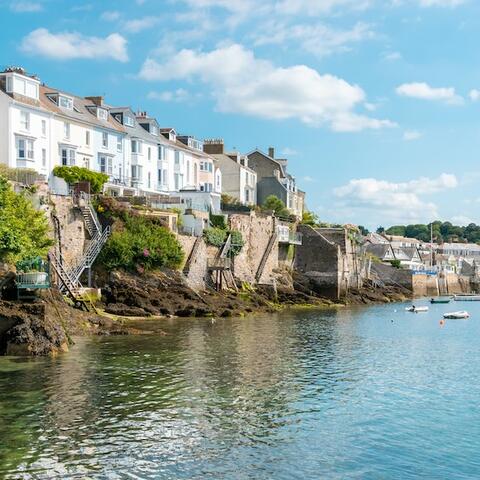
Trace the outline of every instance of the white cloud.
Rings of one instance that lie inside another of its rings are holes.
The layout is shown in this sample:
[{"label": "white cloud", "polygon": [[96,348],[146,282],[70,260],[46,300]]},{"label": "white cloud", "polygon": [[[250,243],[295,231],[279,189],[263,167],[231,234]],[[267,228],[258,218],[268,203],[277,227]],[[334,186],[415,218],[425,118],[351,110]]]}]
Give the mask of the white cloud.
[{"label": "white cloud", "polygon": [[38,12],[43,10],[43,8],[42,4],[38,2],[24,1],[15,1],[17,2],[12,2],[10,5],[10,9],[15,12],[20,13],[31,13]]},{"label": "white cloud", "polygon": [[461,215],[459,215],[451,218],[451,222],[455,225],[463,226],[467,226],[472,223],[474,223],[478,224],[478,221],[476,221],[469,217]]},{"label": "white cloud", "polygon": [[55,34],[44,28],[40,28],[33,31],[23,38],[20,49],[24,52],[31,54],[59,60],[76,59],[88,59],[111,58],[123,62],[128,61],[128,55],[126,47],[127,43],[126,39],[117,33],[112,34],[104,38],[96,37],[88,37],[76,32],[67,32]]},{"label": "white cloud", "polygon": [[480,100],[480,90],[474,89],[472,89],[469,93],[469,97],[472,101],[476,102]]},{"label": "white cloud", "polygon": [[146,96],[150,99],[157,100],[165,102],[182,102],[187,101],[190,97],[189,92],[184,89],[180,88],[173,91],[168,91],[156,92],[152,91]]},{"label": "white cloud", "polygon": [[345,185],[334,189],[334,194],[339,200],[337,207],[351,213],[374,214],[376,219],[380,219],[384,222],[398,223],[417,221],[428,221],[439,216],[436,205],[421,198],[427,195],[458,187],[458,181],[455,175],[443,173],[438,178],[430,178],[424,177],[407,182],[397,183],[372,178],[356,179],[351,180]]},{"label": "white cloud", "polygon": [[389,52],[384,55],[383,58],[388,61],[396,61],[402,59],[402,54],[399,52]]},{"label": "white cloud", "polygon": [[420,0],[420,6],[425,7],[456,7],[466,3],[469,0]]},{"label": "white cloud", "polygon": [[121,16],[120,12],[116,11],[106,11],[101,14],[101,19],[105,21],[113,22],[119,19]]},{"label": "white cloud", "polygon": [[316,181],[313,177],[309,176],[305,176],[303,177],[303,181],[304,181],[308,183],[312,183]]},{"label": "white cloud", "polygon": [[292,156],[298,155],[298,152],[294,149],[288,147],[284,147],[280,152],[280,154],[287,157]]},{"label": "white cloud", "polygon": [[460,105],[464,103],[464,101],[462,97],[456,94],[454,87],[443,88],[434,88],[424,82],[414,82],[412,83],[405,83],[396,88],[396,93],[401,96],[433,101],[440,101],[452,105]]},{"label": "white cloud", "polygon": [[419,132],[414,130],[406,130],[403,135],[403,139],[406,141],[413,141],[418,139],[422,137],[423,136],[422,133]]},{"label": "white cloud", "polygon": [[269,119],[299,119],[304,123],[317,126],[328,125],[334,131],[359,131],[367,128],[376,129],[394,126],[393,122],[363,116],[355,112],[355,108],[365,102],[365,93],[358,85],[352,85],[340,78],[327,74],[322,75],[315,70],[304,65],[299,65],[283,68],[274,66],[271,62],[256,58],[253,52],[238,44],[232,44],[206,53],[187,49],[174,54],[162,64],[151,57],[145,61],[139,74],[140,78],[151,81],[164,81],[177,80],[200,81],[208,85],[216,102],[217,109],[222,112],[234,112]]},{"label": "white cloud", "polygon": [[279,13],[290,15],[294,14],[311,15],[320,15],[329,13],[336,9],[342,9],[344,10],[348,8],[356,10],[364,10],[374,2],[370,0],[281,0],[274,3],[274,8]]},{"label": "white cloud", "polygon": [[351,49],[351,44],[360,42],[374,37],[374,33],[369,25],[358,21],[358,23],[348,30],[339,30],[333,29],[326,25],[320,24],[311,25],[299,24],[290,26],[282,22],[270,21],[258,28],[258,32],[254,37],[255,45],[278,44],[295,43],[299,44],[301,48],[320,57],[329,55],[335,52],[347,51]]},{"label": "white cloud", "polygon": [[132,33],[138,33],[151,28],[159,22],[159,17],[148,16],[139,19],[135,19],[129,20],[124,23],[124,28],[127,32]]}]

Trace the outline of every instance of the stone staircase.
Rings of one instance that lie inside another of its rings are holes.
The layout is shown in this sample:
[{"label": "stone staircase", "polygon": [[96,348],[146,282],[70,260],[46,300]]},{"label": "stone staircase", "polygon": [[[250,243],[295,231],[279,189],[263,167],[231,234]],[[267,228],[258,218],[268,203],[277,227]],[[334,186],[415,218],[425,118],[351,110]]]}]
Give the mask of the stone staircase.
[{"label": "stone staircase", "polygon": [[77,261],[69,265],[65,263],[61,255],[57,255],[52,252],[49,256],[50,262],[58,277],[59,281],[59,288],[61,292],[71,298],[75,305],[88,311],[96,310],[92,303],[82,295],[83,287],[80,281],[81,276],[86,269],[91,268],[94,262],[110,235],[111,231],[109,226],[103,228],[91,203],[89,195],[82,192],[79,194],[74,196],[74,205],[79,208],[84,218],[86,228],[91,238],[88,243],[87,247]]}]

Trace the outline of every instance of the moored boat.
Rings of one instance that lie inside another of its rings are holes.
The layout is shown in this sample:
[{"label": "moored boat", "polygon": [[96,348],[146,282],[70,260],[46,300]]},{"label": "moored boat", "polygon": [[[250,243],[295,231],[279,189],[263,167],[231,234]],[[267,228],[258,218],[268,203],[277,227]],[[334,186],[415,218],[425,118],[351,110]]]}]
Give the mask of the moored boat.
[{"label": "moored boat", "polygon": [[431,298],[430,303],[433,304],[446,304],[450,303],[451,299],[450,297],[438,297],[434,298]]},{"label": "moored boat", "polygon": [[454,298],[455,301],[480,301],[480,295],[478,294],[458,294],[460,295],[455,295]]},{"label": "moored boat", "polygon": [[413,305],[411,306],[406,308],[406,311],[416,313],[428,312],[429,308],[430,307],[417,307]]},{"label": "moored boat", "polygon": [[444,316],[445,319],[466,319],[470,317],[470,314],[466,311],[459,311],[457,312],[445,313]]}]

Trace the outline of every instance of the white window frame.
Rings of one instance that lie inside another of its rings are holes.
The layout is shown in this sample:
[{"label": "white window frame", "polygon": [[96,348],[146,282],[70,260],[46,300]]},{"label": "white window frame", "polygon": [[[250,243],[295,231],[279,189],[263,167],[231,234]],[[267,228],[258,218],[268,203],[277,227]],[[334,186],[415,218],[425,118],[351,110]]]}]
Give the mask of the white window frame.
[{"label": "white window frame", "polygon": [[63,127],[64,138],[66,139],[70,139],[71,132],[71,128],[70,123],[66,122],[64,122]]},{"label": "white window frame", "polygon": [[97,118],[101,119],[102,120],[107,121],[108,119],[108,111],[105,109],[101,108],[97,108]]},{"label": "white window frame", "polygon": [[42,119],[41,122],[41,131],[42,137],[44,137],[45,139],[47,132],[47,121],[44,119]]},{"label": "white window frame", "polygon": [[20,113],[20,125],[22,130],[26,131],[30,131],[30,113],[22,110]]},{"label": "white window frame", "polygon": [[107,155],[104,155],[100,154],[99,157],[99,169],[101,173],[104,173],[108,175],[113,175],[113,158]]},{"label": "white window frame", "polygon": [[135,125],[134,120],[132,116],[128,114],[124,114],[124,125],[131,127],[132,127]]},{"label": "white window frame", "polygon": [[108,149],[109,140],[108,136],[109,138],[108,132],[102,132],[102,147]]},{"label": "white window frame", "polygon": [[85,135],[85,142],[86,146],[90,146],[91,139],[91,135],[89,130],[86,130]]},{"label": "white window frame", "polygon": [[73,110],[73,98],[63,95],[59,95],[58,98],[58,103],[59,107],[64,108],[69,110]]},{"label": "white window frame", "polygon": [[123,139],[121,135],[118,135],[117,138],[117,152],[122,152],[123,150]]},{"label": "white window frame", "polygon": [[[29,138],[21,137],[16,137],[16,154],[18,160],[27,160],[34,161],[34,140]],[[23,155],[20,155],[21,150],[23,153]],[[23,147],[20,145],[23,144]]]},{"label": "white window frame", "polygon": [[47,161],[47,152],[46,148],[42,148],[42,167],[46,167]]},{"label": "white window frame", "polygon": [[[61,147],[60,150],[60,162],[62,166],[75,166],[76,160],[76,153],[75,149],[67,147]],[[64,157],[64,153],[65,151],[65,155]]]}]

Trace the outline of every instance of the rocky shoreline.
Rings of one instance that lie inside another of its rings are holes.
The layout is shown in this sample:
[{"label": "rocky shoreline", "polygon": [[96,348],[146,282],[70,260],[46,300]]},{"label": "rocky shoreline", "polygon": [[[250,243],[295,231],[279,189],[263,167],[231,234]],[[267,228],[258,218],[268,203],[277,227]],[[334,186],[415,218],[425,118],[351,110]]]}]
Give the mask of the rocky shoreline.
[{"label": "rocky shoreline", "polygon": [[71,307],[58,292],[48,291],[35,303],[24,303],[13,301],[0,301],[0,354],[19,356],[55,355],[67,351],[72,343],[71,337],[87,335],[120,335],[146,333],[124,325],[124,319],[148,318],[197,317],[210,317],[221,318],[271,312],[293,307],[330,308],[343,305],[361,305],[405,301],[409,296],[404,292],[391,288],[380,291],[367,289],[352,291],[340,304],[317,296],[305,279],[297,279],[293,282],[295,288],[280,286],[275,289],[267,286],[253,288],[244,284],[238,292],[230,291],[218,292],[211,290],[196,292],[187,286],[181,274],[171,271],[164,271],[151,274],[135,275],[122,272],[112,272],[104,280],[102,303],[99,307],[99,314],[82,312]]}]

